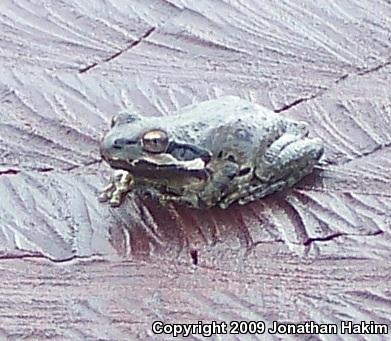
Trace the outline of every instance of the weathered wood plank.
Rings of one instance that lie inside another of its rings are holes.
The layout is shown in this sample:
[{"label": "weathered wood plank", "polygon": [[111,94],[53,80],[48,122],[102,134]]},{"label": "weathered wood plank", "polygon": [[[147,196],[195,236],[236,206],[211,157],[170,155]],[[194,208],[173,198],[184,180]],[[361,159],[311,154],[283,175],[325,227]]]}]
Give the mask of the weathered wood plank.
[{"label": "weathered wood plank", "polygon": [[[390,5],[388,1],[350,0],[316,3],[312,1],[200,1],[174,0],[120,1],[53,1],[4,0],[0,4],[0,269],[4,279],[0,291],[0,338],[19,339],[122,340],[151,337],[150,324],[157,319],[172,322],[207,320],[258,319],[298,322],[305,320],[334,323],[343,320],[372,320],[390,325],[391,233],[390,147],[391,143],[390,50]],[[214,209],[203,212],[175,206],[159,207],[155,203],[134,198],[118,210],[97,203],[96,193],[110,173],[108,167],[101,163],[97,145],[112,115],[125,108],[146,115],[167,115],[188,104],[233,93],[257,102],[291,117],[305,120],[311,124],[311,135],[321,137],[326,143],[325,158],[317,171],[294,188],[242,208],[234,206],[227,211]]]},{"label": "weathered wood plank", "polygon": [[152,27],[164,23],[173,13],[174,8],[169,2],[156,0],[136,1],[101,1],[97,2],[79,1],[42,1],[20,0],[3,0],[0,5],[0,25],[2,36],[0,43],[2,63],[13,65],[38,65],[42,68],[55,69],[66,69],[72,72],[83,68],[102,60],[110,59],[114,55],[130,46]]},{"label": "weathered wood plank", "polygon": [[[151,325],[154,320],[163,320],[168,323],[189,323],[199,321],[264,320],[270,325],[272,320],[300,322],[313,319],[318,322],[337,323],[342,320],[374,320],[380,323],[390,323],[391,294],[388,284],[390,280],[389,267],[374,261],[321,261],[311,263],[295,260],[278,259],[275,247],[266,247],[244,259],[230,249],[221,250],[225,256],[215,260],[208,257],[216,255],[215,250],[200,255],[200,267],[191,266],[190,259],[182,259],[174,263],[160,259],[150,259],[146,262],[122,262],[95,260],[54,265],[46,261],[26,260],[0,261],[0,271],[8,274],[0,289],[1,301],[0,311],[1,327],[3,334],[15,339],[30,338],[36,339],[125,340],[131,335],[141,338],[152,337]],[[226,339],[238,339],[233,335]],[[325,339],[337,339],[337,335]]]},{"label": "weathered wood plank", "polygon": [[[2,147],[6,156],[2,166],[5,172],[18,174],[0,178],[4,200],[0,207],[5,228],[2,239],[3,250],[19,249],[12,236],[17,230],[23,237],[30,236],[27,252],[42,252],[56,259],[97,253],[99,248],[91,246],[86,249],[84,244],[77,241],[92,238],[91,231],[107,231],[113,225],[125,226],[127,221],[132,226],[130,233],[145,241],[134,242],[133,247],[141,243],[146,253],[155,248],[154,244],[163,245],[162,251],[170,244],[181,245],[200,231],[201,241],[215,240],[213,236],[204,225],[217,229],[221,239],[227,238],[224,226],[235,232],[237,224],[246,228],[236,232],[240,242],[248,245],[267,240],[280,240],[290,245],[294,254],[313,253],[313,245],[325,246],[330,239],[336,249],[324,251],[342,255],[339,250],[349,250],[343,257],[362,253],[360,244],[353,241],[351,246],[347,247],[347,241],[335,243],[334,238],[371,235],[379,247],[365,251],[366,257],[389,257],[386,234],[390,233],[390,191],[385,184],[389,183],[389,146],[391,139],[389,107],[391,100],[387,91],[390,80],[389,67],[368,74],[351,76],[326,93],[286,111],[285,115],[310,122],[313,128],[311,133],[325,139],[326,153],[324,164],[316,175],[305,180],[294,189],[264,200],[244,208],[232,208],[232,213],[219,214],[218,210],[211,210],[205,219],[205,213],[179,208],[161,209],[152,204],[147,206],[137,201],[120,210],[111,210],[95,200],[96,193],[103,185],[108,173],[101,175],[100,170],[108,166],[93,166],[99,162],[98,147],[99,139],[107,124],[111,112],[125,108],[127,100],[134,99],[133,108],[140,113],[147,112],[152,115],[154,111],[166,114],[180,106],[181,96],[172,87],[160,89],[142,82],[129,87],[123,78],[118,80],[119,88],[105,84],[102,78],[87,74],[82,81],[79,76],[50,75],[33,79],[31,74],[6,74],[8,83],[15,87],[18,81],[23,84],[18,90],[4,93],[2,105],[4,115],[0,127],[3,138]],[[57,251],[45,248],[46,236],[52,239]],[[154,90],[150,97],[140,91]],[[43,88],[33,86],[38,78]],[[177,230],[184,232],[175,237]]]}]

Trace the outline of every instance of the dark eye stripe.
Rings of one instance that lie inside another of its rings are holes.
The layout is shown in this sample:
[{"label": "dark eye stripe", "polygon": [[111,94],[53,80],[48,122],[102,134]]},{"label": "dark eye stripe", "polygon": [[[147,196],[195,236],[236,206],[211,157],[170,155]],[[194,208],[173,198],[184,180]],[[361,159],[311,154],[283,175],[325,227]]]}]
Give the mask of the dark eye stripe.
[{"label": "dark eye stripe", "polygon": [[137,141],[135,140],[128,139],[124,138],[120,138],[115,140],[114,139],[113,147],[119,149],[117,148],[121,148],[125,145],[130,145],[137,144]]}]

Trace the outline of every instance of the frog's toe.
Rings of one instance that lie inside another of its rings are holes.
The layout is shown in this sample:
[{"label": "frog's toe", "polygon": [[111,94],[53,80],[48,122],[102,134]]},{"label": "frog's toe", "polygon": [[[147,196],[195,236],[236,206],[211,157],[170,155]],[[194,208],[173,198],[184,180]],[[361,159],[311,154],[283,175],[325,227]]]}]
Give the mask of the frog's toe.
[{"label": "frog's toe", "polygon": [[267,196],[273,193],[283,190],[287,185],[286,181],[282,180],[278,181],[278,182],[270,184],[261,184],[252,188],[248,195],[244,196],[244,197],[239,199],[238,204],[243,205]]},{"label": "frog's toe", "polygon": [[119,207],[122,203],[123,202],[125,197],[128,192],[128,188],[118,188],[118,186],[114,192],[113,192],[109,202],[110,206],[115,207]]},{"label": "frog's toe", "polygon": [[98,197],[98,201],[101,202],[107,202],[112,197],[114,190],[115,192],[115,186],[112,182],[106,186],[99,194]]},{"label": "frog's toe", "polygon": [[98,201],[102,203],[107,202],[110,198],[111,197],[107,194],[109,193],[103,192],[101,193],[100,193],[98,197]]},{"label": "frog's toe", "polygon": [[122,202],[121,198],[116,197],[112,197],[109,202],[110,206],[113,207],[118,207],[120,206]]},{"label": "frog's toe", "polygon": [[229,205],[229,203],[224,202],[220,202],[219,205],[220,208],[223,209],[227,209]]}]

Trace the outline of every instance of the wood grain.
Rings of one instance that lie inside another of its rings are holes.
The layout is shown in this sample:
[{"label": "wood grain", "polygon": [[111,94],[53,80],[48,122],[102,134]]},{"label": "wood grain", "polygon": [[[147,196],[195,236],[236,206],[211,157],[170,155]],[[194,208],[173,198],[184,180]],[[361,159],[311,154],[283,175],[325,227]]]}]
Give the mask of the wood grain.
[{"label": "wood grain", "polygon": [[[119,340],[155,338],[150,329],[152,321],[179,322],[251,320],[298,322],[306,320],[333,323],[343,320],[372,320],[390,325],[391,235],[391,93],[391,7],[389,1],[350,0],[321,2],[284,0],[280,1],[229,0],[65,1],[2,0],[0,6],[0,271],[4,279],[0,291],[0,339]],[[134,197],[117,210],[97,202],[96,195],[109,176],[110,168],[101,161],[98,150],[100,139],[108,129],[111,116],[125,108],[146,116],[169,115],[186,105],[228,94],[237,95],[268,107],[288,117],[309,122],[312,136],[322,137],[326,146],[325,156],[316,171],[293,188],[246,206],[199,211],[173,205],[166,207]],[[306,336],[306,339],[334,340],[343,336]]]},{"label": "wood grain", "polygon": [[[193,323],[201,319],[205,321],[262,320],[269,322],[273,320],[299,322],[310,320],[336,323],[340,320],[352,320],[371,319],[381,323],[390,323],[390,298],[388,265],[381,265],[375,261],[352,260],[308,262],[301,260],[278,259],[272,247],[267,247],[243,259],[231,250],[224,250],[226,257],[217,263],[210,260],[207,251],[201,258],[200,266],[194,267],[185,259],[179,259],[174,263],[160,259],[144,261],[107,261],[95,258],[87,261],[80,261],[54,266],[46,261],[27,260],[1,261],[1,271],[8,274],[7,281],[1,288],[2,302],[0,312],[3,334],[13,339],[25,338],[42,339],[125,340],[131,335],[136,338],[153,338],[150,327],[154,320],[163,320],[168,323]],[[240,338],[227,336],[232,340]]]}]

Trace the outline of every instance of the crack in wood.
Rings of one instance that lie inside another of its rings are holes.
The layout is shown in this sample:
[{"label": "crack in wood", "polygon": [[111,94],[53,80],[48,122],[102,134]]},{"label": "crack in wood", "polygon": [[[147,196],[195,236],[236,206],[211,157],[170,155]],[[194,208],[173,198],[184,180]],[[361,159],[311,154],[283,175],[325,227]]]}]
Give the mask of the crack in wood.
[{"label": "crack in wood", "polygon": [[310,96],[306,97],[302,97],[295,100],[285,105],[280,108],[275,109],[274,112],[279,113],[286,111],[304,102],[315,99],[324,95],[329,91],[333,89],[334,86],[340,83],[348,78],[352,76],[363,76],[380,70],[387,66],[391,65],[391,60],[386,62],[365,70],[354,73],[348,74],[344,74],[335,80],[332,85],[325,89],[323,89]]},{"label": "crack in wood", "polygon": [[315,168],[322,171],[331,169],[330,166],[332,167],[344,165],[348,164],[354,161],[373,154],[379,151],[381,151],[387,148],[391,147],[391,141],[387,143],[385,143],[379,144],[371,150],[364,152],[361,154],[354,157],[347,157],[339,158],[332,160],[323,160],[323,163],[318,165],[319,166],[315,166]]},{"label": "crack in wood", "polygon": [[0,170],[0,176],[3,175],[16,175],[20,173],[21,171],[22,170],[14,169],[7,169],[5,170]]},{"label": "crack in wood", "polygon": [[322,242],[330,241],[334,239],[342,236],[346,236],[348,234],[344,233],[336,233],[328,236],[323,237],[319,237],[309,238],[303,242],[303,245],[306,246],[310,245],[312,243],[317,241]]},{"label": "crack in wood", "polygon": [[379,230],[373,233],[367,234],[363,234],[343,233],[338,232],[324,237],[317,237],[309,238],[303,242],[303,246],[307,246],[315,242],[326,242],[338,238],[342,236],[353,236],[368,237],[380,235],[384,233],[384,231],[383,231],[379,229]]},{"label": "crack in wood", "polygon": [[[38,173],[45,173],[55,171],[70,171],[84,167],[87,167],[92,165],[101,163],[103,159],[99,159],[97,160],[93,160],[89,162],[77,165],[75,165],[65,168],[60,168],[58,169],[50,167],[45,168],[45,167],[34,169],[29,169],[29,171],[32,171]],[[0,170],[0,176],[5,175],[17,175],[19,174],[24,170],[20,169],[14,169],[10,168],[5,170]]]},{"label": "crack in wood", "polygon": [[98,257],[103,257],[103,255],[101,254],[93,254],[84,256],[74,255],[71,256],[66,258],[57,259],[38,253],[29,253],[25,254],[21,254],[21,255],[16,254],[12,254],[0,255],[0,261],[6,260],[25,259],[42,259],[47,260],[54,263],[62,263],[69,262],[75,260],[97,260],[101,259]]},{"label": "crack in wood", "polygon": [[140,43],[151,35],[156,29],[156,27],[152,27],[144,33],[141,37],[133,41],[130,45],[125,48],[106,58],[101,61],[97,62],[95,62],[80,69],[79,68],[79,73],[84,73],[94,68],[103,63],[109,62],[110,61],[118,57],[124,53],[125,52],[135,47],[140,44]]},{"label": "crack in wood", "polygon": [[391,142],[387,142],[389,143],[381,144],[378,145],[370,151],[364,152],[360,155],[357,156],[353,158],[345,159],[340,162],[337,162],[336,165],[345,165],[349,163],[367,156],[369,156],[377,152],[385,149],[391,147]]},{"label": "crack in wood", "polygon": [[274,112],[279,113],[286,111],[293,107],[294,107],[299,104],[310,100],[315,98],[323,94],[323,91],[326,91],[330,89],[329,87],[327,90],[323,90],[322,92],[315,93],[314,95],[307,97],[300,98],[278,109],[275,109]]},{"label": "crack in wood", "polygon": [[381,69],[390,65],[391,65],[391,60],[390,60],[386,62],[377,66],[362,71],[357,74],[358,75],[360,76],[368,74],[381,70]]}]

